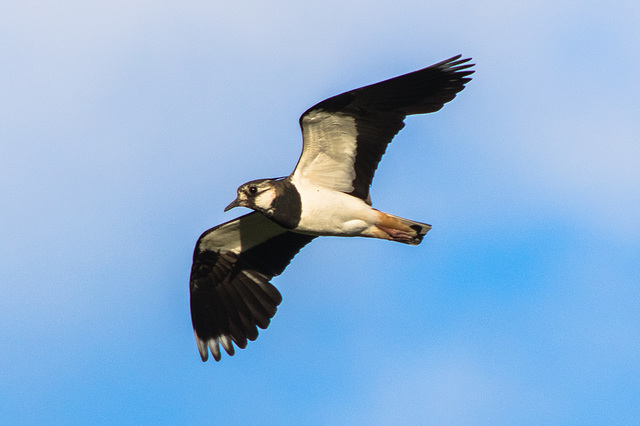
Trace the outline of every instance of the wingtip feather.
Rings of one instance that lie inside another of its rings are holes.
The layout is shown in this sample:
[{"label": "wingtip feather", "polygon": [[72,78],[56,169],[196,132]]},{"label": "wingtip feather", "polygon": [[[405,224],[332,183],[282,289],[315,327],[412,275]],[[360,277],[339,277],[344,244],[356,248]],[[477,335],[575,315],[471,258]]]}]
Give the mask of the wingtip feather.
[{"label": "wingtip feather", "polygon": [[219,339],[217,338],[212,338],[208,340],[208,346],[215,361],[220,361],[221,359],[221,354],[219,344]]},{"label": "wingtip feather", "polygon": [[203,362],[206,362],[208,359],[209,352],[207,347],[207,343],[202,339],[199,337],[195,329],[193,329],[199,353]]}]

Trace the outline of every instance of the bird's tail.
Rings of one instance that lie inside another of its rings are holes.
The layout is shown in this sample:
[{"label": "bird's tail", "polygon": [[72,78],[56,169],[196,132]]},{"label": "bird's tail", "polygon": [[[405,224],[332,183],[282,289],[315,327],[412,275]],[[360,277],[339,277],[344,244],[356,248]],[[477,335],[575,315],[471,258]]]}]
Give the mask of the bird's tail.
[{"label": "bird's tail", "polygon": [[388,235],[386,239],[411,245],[416,245],[420,244],[423,238],[431,228],[431,225],[403,218],[382,212],[378,212],[378,223],[376,223],[376,227]]}]

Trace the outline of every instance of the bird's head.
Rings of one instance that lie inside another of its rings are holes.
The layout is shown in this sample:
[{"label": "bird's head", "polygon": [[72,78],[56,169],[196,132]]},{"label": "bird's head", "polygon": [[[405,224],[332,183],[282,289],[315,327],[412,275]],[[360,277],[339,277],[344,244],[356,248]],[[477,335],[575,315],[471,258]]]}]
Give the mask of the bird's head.
[{"label": "bird's head", "polygon": [[237,198],[226,207],[223,211],[227,211],[235,207],[246,207],[263,213],[269,215],[273,213],[272,208],[273,202],[277,194],[276,187],[276,180],[272,179],[261,179],[248,182],[240,186],[237,190]]}]

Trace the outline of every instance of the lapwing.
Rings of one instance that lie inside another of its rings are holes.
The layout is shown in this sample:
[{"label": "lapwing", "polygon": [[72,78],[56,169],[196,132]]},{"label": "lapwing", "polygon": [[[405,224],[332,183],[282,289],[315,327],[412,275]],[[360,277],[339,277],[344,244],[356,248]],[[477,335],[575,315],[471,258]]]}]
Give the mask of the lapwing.
[{"label": "lapwing", "polygon": [[198,349],[203,361],[208,360],[209,350],[217,362],[221,359],[220,343],[228,355],[234,355],[236,346],[243,349],[258,336],[258,328],[266,329],[283,298],[269,280],[281,274],[291,260],[305,245],[318,236],[370,237],[418,246],[432,226],[373,209],[369,190],[378,164],[392,138],[403,128],[405,116],[438,111],[470,82],[473,64],[459,55],[429,67],[394,78],[346,92],[322,101],[304,112],[300,118],[303,140],[302,154],[292,174],[286,177],[253,180],[237,188],[237,197],[225,210],[242,206],[254,211],[203,232],[196,244],[190,279],[190,301],[192,322]]}]

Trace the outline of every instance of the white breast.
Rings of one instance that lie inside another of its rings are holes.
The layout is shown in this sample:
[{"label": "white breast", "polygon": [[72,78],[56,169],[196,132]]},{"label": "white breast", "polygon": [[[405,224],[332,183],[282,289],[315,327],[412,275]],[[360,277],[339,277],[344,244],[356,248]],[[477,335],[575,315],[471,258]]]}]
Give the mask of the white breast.
[{"label": "white breast", "polygon": [[318,235],[351,236],[357,236],[374,224],[376,219],[376,212],[362,200],[347,194],[315,185],[303,180],[302,182],[294,182],[300,194],[302,205],[302,213],[301,220],[296,230],[302,232]]}]

